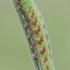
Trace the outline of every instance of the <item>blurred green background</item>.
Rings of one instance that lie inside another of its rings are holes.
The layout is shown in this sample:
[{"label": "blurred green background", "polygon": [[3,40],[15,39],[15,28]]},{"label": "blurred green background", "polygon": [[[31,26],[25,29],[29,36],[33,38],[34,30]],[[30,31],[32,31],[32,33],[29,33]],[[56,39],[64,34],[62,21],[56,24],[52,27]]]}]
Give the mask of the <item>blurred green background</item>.
[{"label": "blurred green background", "polygon": [[[34,70],[31,59],[28,49],[26,41],[22,28],[22,26],[21,26],[17,16],[15,12],[12,3],[11,5],[11,0],[0,0],[0,70]],[[48,30],[48,32],[50,37],[53,53],[54,61],[56,69],[57,70],[70,70],[70,0],[35,0],[36,3],[46,23]]]}]

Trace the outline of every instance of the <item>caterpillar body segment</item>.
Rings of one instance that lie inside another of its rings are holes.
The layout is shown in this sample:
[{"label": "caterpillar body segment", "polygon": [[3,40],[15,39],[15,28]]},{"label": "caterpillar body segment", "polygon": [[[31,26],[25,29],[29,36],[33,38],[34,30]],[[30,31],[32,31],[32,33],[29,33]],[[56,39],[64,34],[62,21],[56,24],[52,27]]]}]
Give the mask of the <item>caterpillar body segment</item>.
[{"label": "caterpillar body segment", "polygon": [[[32,2],[28,0],[26,4],[24,4],[24,1],[21,1],[21,5],[22,3],[23,5],[22,4],[23,8],[26,12],[26,13],[30,13],[30,12],[34,11],[35,8],[33,3]],[[28,5],[27,6],[27,4],[28,4]]]},{"label": "caterpillar body segment", "polygon": [[[32,47],[32,49],[36,49],[37,48],[38,49],[39,47],[39,49],[45,46],[49,47],[48,46],[48,42],[47,44],[46,41],[44,42],[40,45],[39,46],[39,41],[38,40],[34,40],[33,38],[32,43],[31,49]],[[37,45],[37,43],[38,43],[38,44]],[[48,48],[48,50],[49,50],[49,49]]]},{"label": "caterpillar body segment", "polygon": [[45,29],[44,31],[43,27],[39,27],[38,25],[38,27],[31,30],[30,31],[28,36],[30,37],[28,38],[37,38],[43,36],[47,37],[45,35]]},{"label": "caterpillar body segment", "polygon": [[33,29],[39,27],[39,26],[42,27],[40,26],[44,27],[44,25],[43,20],[42,22],[40,17],[40,16],[30,21],[28,22],[30,23],[27,23],[26,22],[25,27],[29,29]]},{"label": "caterpillar body segment", "polygon": [[35,59],[37,59],[39,64],[40,68],[39,70],[54,70],[53,63],[52,55],[51,51],[50,47],[51,49],[50,44],[50,42],[48,37],[48,33],[46,28],[45,23],[40,13],[33,0],[16,0],[16,4],[18,5],[18,9],[22,14],[23,17],[25,21],[25,23],[24,27],[27,28],[28,32],[28,36],[27,37],[32,41],[32,45],[29,47],[32,49],[34,49],[34,54],[31,56]]}]

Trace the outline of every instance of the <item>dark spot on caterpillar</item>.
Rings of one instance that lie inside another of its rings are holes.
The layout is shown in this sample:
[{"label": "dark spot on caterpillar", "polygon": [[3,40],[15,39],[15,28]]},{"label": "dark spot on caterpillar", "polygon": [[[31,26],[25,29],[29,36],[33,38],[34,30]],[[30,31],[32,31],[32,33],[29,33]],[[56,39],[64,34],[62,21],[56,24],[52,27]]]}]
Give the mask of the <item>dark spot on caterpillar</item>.
[{"label": "dark spot on caterpillar", "polygon": [[41,45],[43,41],[44,41],[42,35],[39,41],[38,40],[34,40],[33,38],[32,43],[32,44],[31,48],[34,49],[37,44]]},{"label": "dark spot on caterpillar", "polygon": [[19,9],[21,12],[22,8],[22,5],[19,5],[18,7],[18,11]]},{"label": "dark spot on caterpillar", "polygon": [[23,26],[27,27],[25,28],[31,29],[32,24],[34,26],[35,26],[37,22],[37,18],[33,21],[31,21]]},{"label": "dark spot on caterpillar", "polygon": [[32,38],[33,34],[33,31],[31,29],[28,36],[28,38]]},{"label": "dark spot on caterpillar", "polygon": [[25,22],[29,23],[30,20],[29,20],[28,16],[25,11],[21,9],[21,11],[24,17]]},{"label": "dark spot on caterpillar", "polygon": [[49,70],[49,66],[48,67],[47,65],[46,70]]},{"label": "dark spot on caterpillar", "polygon": [[48,47],[49,51],[51,48],[49,44]]},{"label": "dark spot on caterpillar", "polygon": [[22,11],[20,12],[25,16],[23,17],[27,17],[26,14],[26,12],[22,9],[22,5],[19,4],[18,9],[18,10]]},{"label": "dark spot on caterpillar", "polygon": [[42,19],[42,17],[40,16],[41,21]]},{"label": "dark spot on caterpillar", "polygon": [[46,53],[46,48],[44,47],[40,52],[40,54],[44,55],[45,51]]},{"label": "dark spot on caterpillar", "polygon": [[26,17],[26,12],[22,9],[21,11],[24,17]]},{"label": "dark spot on caterpillar", "polygon": [[37,41],[37,44],[41,45],[42,44],[41,41]]},{"label": "dark spot on caterpillar", "polygon": [[33,31],[33,35],[34,34],[38,35],[41,30],[39,25],[38,28],[38,29]]},{"label": "dark spot on caterpillar", "polygon": [[30,11],[32,7],[30,5],[29,10]]},{"label": "dark spot on caterpillar", "polygon": [[50,55],[51,61],[52,59],[52,55]]},{"label": "dark spot on caterpillar", "polygon": [[37,44],[41,45],[43,41],[44,41],[42,35],[39,41],[37,41]]},{"label": "dark spot on caterpillar", "polygon": [[46,29],[45,24],[43,24],[43,28]]},{"label": "dark spot on caterpillar", "polygon": [[[44,55],[45,51],[46,53],[46,48],[44,47],[40,52],[40,53],[38,53],[38,52],[37,48],[34,55],[33,53],[33,57],[35,58],[39,57],[37,56],[40,54]],[[46,58],[45,57],[45,59],[46,59]]]},{"label": "dark spot on caterpillar", "polygon": [[20,0],[16,0],[16,2],[19,6],[21,2]]},{"label": "dark spot on caterpillar", "polygon": [[35,14],[34,10],[31,15],[32,18]]},{"label": "dark spot on caterpillar", "polygon": [[36,48],[35,52],[36,53],[32,55],[33,58],[37,58],[38,56],[38,50]]},{"label": "dark spot on caterpillar", "polygon": [[23,10],[22,11],[22,7],[20,5],[18,9],[21,10],[22,13],[24,17],[25,22],[29,23],[28,22],[30,21],[28,17],[29,16],[25,14],[27,13]]},{"label": "dark spot on caterpillar", "polygon": [[31,49],[34,49],[36,45],[36,39],[35,41],[33,38],[32,43]]},{"label": "dark spot on caterpillar", "polygon": [[46,39],[48,40],[48,35],[46,35]]},{"label": "dark spot on caterpillar", "polygon": [[31,25],[35,26],[38,20],[37,21],[37,17],[35,20],[31,22]]},{"label": "dark spot on caterpillar", "polygon": [[46,55],[43,62],[46,63],[48,61],[48,57],[47,59]]},{"label": "dark spot on caterpillar", "polygon": [[27,23],[30,21],[28,17],[28,15],[24,15],[26,16],[24,18]]},{"label": "dark spot on caterpillar", "polygon": [[19,9],[23,15],[26,22],[28,23],[30,21],[28,17],[29,16],[25,14],[27,13],[22,9],[22,5],[19,5],[18,7],[18,11]]},{"label": "dark spot on caterpillar", "polygon": [[43,42],[44,41],[42,35],[40,41]]},{"label": "dark spot on caterpillar", "polygon": [[23,26],[25,27],[29,29],[30,29],[30,25],[31,24],[27,23]]},{"label": "dark spot on caterpillar", "polygon": [[18,5],[18,10],[22,10],[22,6],[21,4],[20,6],[21,2],[20,0],[16,0],[16,2]]}]

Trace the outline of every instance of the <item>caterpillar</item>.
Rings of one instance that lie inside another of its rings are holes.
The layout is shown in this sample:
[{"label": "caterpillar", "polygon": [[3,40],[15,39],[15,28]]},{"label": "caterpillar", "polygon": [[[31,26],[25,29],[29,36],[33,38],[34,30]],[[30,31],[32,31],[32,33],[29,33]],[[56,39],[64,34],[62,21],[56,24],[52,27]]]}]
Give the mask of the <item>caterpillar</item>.
[{"label": "caterpillar", "polygon": [[[35,62],[37,63],[37,66],[35,66],[36,70],[55,70],[53,61],[52,52],[50,45],[50,41],[48,35],[47,29],[44,21],[41,15],[41,14],[38,9],[36,5],[33,0],[12,0],[15,7],[18,12],[19,20],[20,18],[23,27],[24,27],[25,30],[26,28],[27,34],[26,36],[27,40],[31,41],[31,43],[29,47],[31,52],[32,59],[36,61]],[[21,19],[19,15],[21,15],[22,18]],[[23,23],[22,21],[23,19],[24,21]],[[32,52],[33,51],[35,52]]]}]

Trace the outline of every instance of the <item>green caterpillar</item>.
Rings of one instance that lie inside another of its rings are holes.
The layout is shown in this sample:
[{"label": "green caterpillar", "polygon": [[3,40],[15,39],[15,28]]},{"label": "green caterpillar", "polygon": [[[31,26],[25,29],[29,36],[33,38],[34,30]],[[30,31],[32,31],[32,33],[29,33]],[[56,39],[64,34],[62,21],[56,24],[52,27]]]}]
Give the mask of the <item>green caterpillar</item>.
[{"label": "green caterpillar", "polygon": [[52,52],[50,51],[52,51],[50,45],[50,41],[48,35],[47,29],[45,25],[45,23],[38,9],[33,0],[15,0],[17,1],[14,0],[18,7],[18,9],[22,15],[23,18],[25,22],[24,26],[27,30],[28,31],[28,35],[27,38],[29,38],[31,40],[32,44],[30,47],[30,49],[33,49],[34,50],[34,54],[32,56],[33,59],[37,59],[39,66],[40,67],[39,70],[55,70],[52,56]]}]

